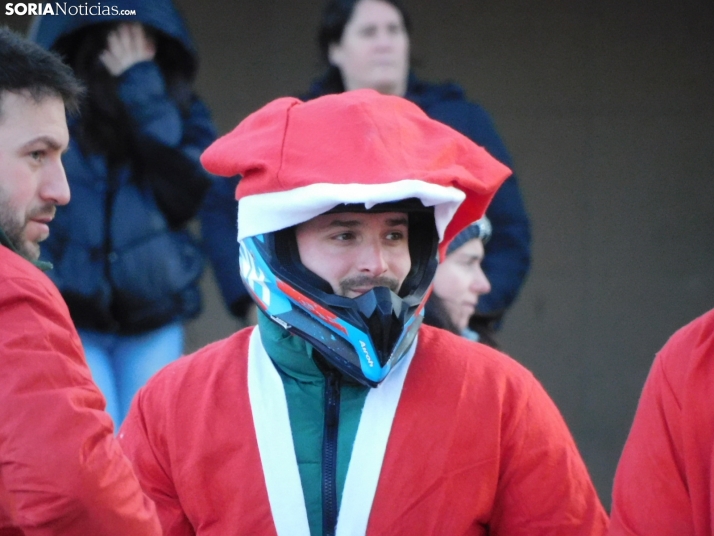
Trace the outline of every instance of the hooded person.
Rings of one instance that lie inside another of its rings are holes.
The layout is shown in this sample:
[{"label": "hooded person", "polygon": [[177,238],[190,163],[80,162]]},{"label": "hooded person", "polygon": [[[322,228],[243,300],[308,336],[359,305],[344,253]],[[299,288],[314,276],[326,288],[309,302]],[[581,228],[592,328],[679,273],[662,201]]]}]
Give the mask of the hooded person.
[{"label": "hooded person", "polygon": [[196,215],[213,178],[200,166],[199,155],[217,137],[207,109],[191,88],[197,65],[197,54],[181,15],[169,0],[122,0],[116,7],[106,6],[97,14],[73,15],[71,9],[84,4],[75,0],[66,4],[66,14],[38,16],[30,33],[35,42],[60,53],[89,90],[78,120],[69,123],[72,141],[64,160],[74,202],[58,213],[53,234],[47,242],[43,258],[55,265],[51,276],[67,302],[85,348],[92,373],[107,399],[107,410],[119,426],[137,389],[157,370],[183,353],[183,321],[197,315],[202,307],[198,284],[204,265],[203,252],[185,226]]},{"label": "hooded person", "polygon": [[237,191],[241,275],[259,309],[258,323],[166,367],[139,392],[118,437],[144,487],[154,499],[166,534],[466,534],[602,534],[607,520],[572,438],[558,411],[533,376],[506,355],[421,323],[437,262],[454,236],[483,214],[493,194],[510,171],[461,134],[427,117],[418,107],[401,98],[362,90],[305,101],[282,97],[255,112],[206,150],[201,161],[210,172],[227,177],[242,174]]}]

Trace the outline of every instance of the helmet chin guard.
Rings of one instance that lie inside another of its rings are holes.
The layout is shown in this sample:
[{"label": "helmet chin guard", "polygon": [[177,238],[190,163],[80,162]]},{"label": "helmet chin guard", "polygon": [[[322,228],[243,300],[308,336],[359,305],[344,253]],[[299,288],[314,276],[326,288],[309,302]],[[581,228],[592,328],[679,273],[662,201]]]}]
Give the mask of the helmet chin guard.
[{"label": "helmet chin guard", "polygon": [[355,298],[335,295],[328,283],[305,267],[300,260],[293,228],[246,238],[240,241],[240,270],[243,281],[260,309],[274,321],[293,334],[309,342],[331,364],[347,376],[364,385],[376,387],[405,355],[412,345],[423,319],[423,309],[437,265],[437,250],[438,240],[432,210],[419,213],[409,212],[409,237],[409,246],[412,268],[402,284],[399,295],[386,287],[376,287]]},{"label": "helmet chin guard", "polygon": [[354,301],[361,315],[366,321],[375,351],[382,367],[389,361],[390,353],[401,333],[404,320],[402,313],[406,308],[402,300],[387,287],[376,287],[355,298]]}]

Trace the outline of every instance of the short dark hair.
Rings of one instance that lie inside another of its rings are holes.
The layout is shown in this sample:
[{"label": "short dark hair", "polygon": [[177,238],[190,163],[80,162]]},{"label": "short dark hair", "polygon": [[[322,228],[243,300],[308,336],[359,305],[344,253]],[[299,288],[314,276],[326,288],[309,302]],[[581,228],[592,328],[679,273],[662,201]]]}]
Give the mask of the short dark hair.
[{"label": "short dark hair", "polygon": [[6,92],[21,93],[28,93],[32,99],[38,102],[49,96],[60,97],[63,101],[66,109],[71,113],[77,113],[79,106],[79,102],[84,91],[83,87],[75,77],[70,67],[64,64],[58,55],[46,50],[6,27],[0,27],[0,120],[2,116],[2,98]]},{"label": "short dark hair", "polygon": [[[337,43],[341,40],[345,27],[351,18],[356,5],[360,0],[329,0],[324,8],[320,25],[318,32],[318,44],[321,56],[325,63],[329,63],[328,51],[331,44]],[[408,35],[411,33],[411,25],[409,16],[400,0],[380,0],[392,5],[400,12]]]}]

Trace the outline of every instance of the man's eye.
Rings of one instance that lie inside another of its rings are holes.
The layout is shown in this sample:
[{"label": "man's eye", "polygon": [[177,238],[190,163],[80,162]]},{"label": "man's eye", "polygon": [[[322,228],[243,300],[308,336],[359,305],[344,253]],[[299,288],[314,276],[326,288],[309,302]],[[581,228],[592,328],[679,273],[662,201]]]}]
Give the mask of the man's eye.
[{"label": "man's eye", "polygon": [[354,233],[350,232],[344,232],[346,233],[341,233],[333,237],[334,239],[342,241],[350,240],[354,238]]},{"label": "man's eye", "polygon": [[399,231],[396,231],[388,233],[387,238],[389,240],[396,241],[404,239],[404,233]]},{"label": "man's eye", "polygon": [[40,161],[44,158],[44,151],[38,150],[37,151],[33,151],[29,154],[33,160]]}]

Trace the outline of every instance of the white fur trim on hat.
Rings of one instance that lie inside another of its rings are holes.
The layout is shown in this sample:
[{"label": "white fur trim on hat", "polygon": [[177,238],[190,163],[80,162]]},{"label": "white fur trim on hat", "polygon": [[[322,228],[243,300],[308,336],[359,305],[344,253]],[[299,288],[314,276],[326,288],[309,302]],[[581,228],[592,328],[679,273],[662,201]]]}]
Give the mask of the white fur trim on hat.
[{"label": "white fur trim on hat", "polygon": [[378,184],[367,184],[355,183],[347,184],[319,183],[284,191],[246,196],[239,200],[238,221],[238,240],[287,228],[305,222],[330,210],[339,204],[348,203],[353,204],[362,202],[368,210],[378,203],[392,202],[410,198],[419,198],[426,207],[433,206],[437,229],[440,240],[444,238],[444,231],[459,206],[465,198],[464,192],[452,186],[443,186],[419,180],[408,179],[394,182]]}]

